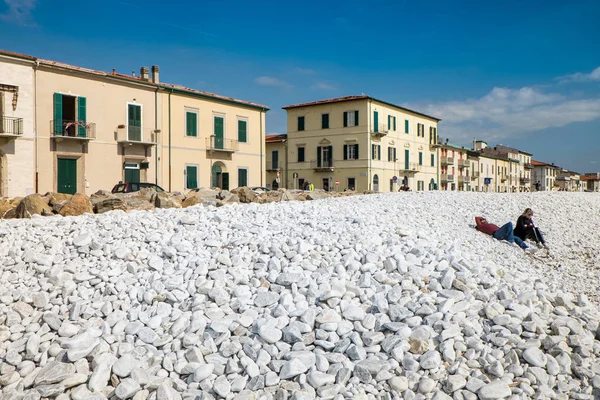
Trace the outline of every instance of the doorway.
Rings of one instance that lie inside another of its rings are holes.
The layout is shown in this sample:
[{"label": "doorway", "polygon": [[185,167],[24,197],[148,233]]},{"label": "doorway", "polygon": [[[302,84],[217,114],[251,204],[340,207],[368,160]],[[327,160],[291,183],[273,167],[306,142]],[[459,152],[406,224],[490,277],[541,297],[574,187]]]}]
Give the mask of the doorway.
[{"label": "doorway", "polygon": [[77,160],[68,158],[58,158],[57,183],[57,192],[60,193],[71,194],[75,194],[77,190]]},{"label": "doorway", "polygon": [[217,187],[223,190],[229,190],[229,174],[223,171],[223,167],[216,163],[212,165],[211,174],[212,187]]},{"label": "doorway", "polygon": [[126,162],[124,165],[124,182],[127,183],[136,183],[140,182],[140,168],[138,163],[130,162]]}]

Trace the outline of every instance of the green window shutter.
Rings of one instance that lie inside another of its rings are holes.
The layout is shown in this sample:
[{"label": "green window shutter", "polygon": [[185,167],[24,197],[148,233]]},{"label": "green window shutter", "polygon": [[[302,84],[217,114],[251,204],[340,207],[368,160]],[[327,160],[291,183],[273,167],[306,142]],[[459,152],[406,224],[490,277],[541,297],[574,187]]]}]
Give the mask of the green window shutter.
[{"label": "green window shutter", "polygon": [[238,120],[238,141],[244,143],[248,142],[247,141],[247,121],[243,120]]},{"label": "green window shutter", "polygon": [[194,189],[198,187],[197,180],[197,167],[195,166],[186,166],[186,185],[188,189]]},{"label": "green window shutter", "polygon": [[355,159],[359,159],[359,145],[357,144],[353,145],[355,146]]},{"label": "green window shutter", "polygon": [[390,147],[388,147],[388,162],[392,161],[392,148]]},{"label": "green window shutter", "polygon": [[393,151],[394,160],[392,161],[396,161],[397,159],[397,150],[398,149],[394,148],[394,153]]},{"label": "green window shutter", "polygon": [[347,160],[348,158],[348,145],[344,144],[343,147],[343,160]]},{"label": "green window shutter", "polygon": [[299,118],[298,116],[298,131],[304,131],[305,129],[305,118],[304,116],[300,116]]},{"label": "green window shutter", "polygon": [[188,136],[197,137],[197,113],[193,112],[187,112],[186,115],[186,135]]},{"label": "green window shutter", "polygon": [[375,151],[376,153],[376,148],[375,146],[377,145],[373,144],[372,145],[372,159],[374,160],[376,159],[375,155],[376,157]]},{"label": "green window shutter", "polygon": [[409,167],[409,151],[407,148],[405,151],[405,169],[407,170],[411,169]]},{"label": "green window shutter", "polygon": [[393,130],[396,131],[396,118],[394,115],[393,120]]},{"label": "green window shutter", "polygon": [[381,145],[377,145],[378,160],[381,160]]},{"label": "green window shutter", "polygon": [[58,93],[54,93],[53,97],[54,111],[54,136],[63,136],[62,109],[62,95]]},{"label": "green window shutter", "polygon": [[374,125],[373,132],[379,132],[378,129],[378,112],[376,111],[374,111]]},{"label": "green window shutter", "polygon": [[320,168],[322,163],[322,159],[321,161],[322,155],[322,149],[319,145],[317,148],[317,167]]},{"label": "green window shutter", "polygon": [[248,186],[247,177],[248,177],[248,173],[247,169],[243,168],[239,168],[238,171],[238,187]]},{"label": "green window shutter", "polygon": [[435,166],[435,155],[433,154],[431,154],[431,166]]},{"label": "green window shutter", "polygon": [[329,114],[322,114],[322,129],[329,129]]},{"label": "green window shutter", "polygon": [[355,112],[355,126],[358,126],[359,124],[359,111],[355,111],[354,114]]},{"label": "green window shutter", "polygon": [[409,131],[409,121],[407,120],[405,120],[405,133],[407,133],[408,135]]},{"label": "green window shutter", "polygon": [[214,148],[219,149],[223,149],[224,147],[224,121],[223,117],[214,116],[214,121]]},{"label": "green window shutter", "polygon": [[392,126],[391,122],[392,118],[389,114],[388,117],[388,130],[391,130]]},{"label": "green window shutter", "polygon": [[348,112],[344,112],[343,115],[343,126],[346,127],[348,126]]},{"label": "green window shutter", "polygon": [[332,164],[333,158],[333,146],[328,146],[329,151],[328,152],[328,160],[327,160],[329,164],[328,164],[330,167],[333,166],[333,162]]},{"label": "green window shutter", "polygon": [[303,147],[299,147],[298,150],[298,162],[304,162],[305,160],[305,148]]},{"label": "green window shutter", "polygon": [[277,169],[279,168],[278,157],[278,152],[279,151],[276,150],[272,151],[272,169]]},{"label": "green window shutter", "polygon": [[423,165],[423,153],[421,152],[419,152],[419,165]]},{"label": "green window shutter", "polygon": [[[77,100],[78,108],[78,121],[80,121],[85,125],[86,125],[86,98],[84,97],[78,97],[78,102]],[[79,126],[78,127],[78,136],[81,137],[86,137],[86,130],[85,126]]]}]

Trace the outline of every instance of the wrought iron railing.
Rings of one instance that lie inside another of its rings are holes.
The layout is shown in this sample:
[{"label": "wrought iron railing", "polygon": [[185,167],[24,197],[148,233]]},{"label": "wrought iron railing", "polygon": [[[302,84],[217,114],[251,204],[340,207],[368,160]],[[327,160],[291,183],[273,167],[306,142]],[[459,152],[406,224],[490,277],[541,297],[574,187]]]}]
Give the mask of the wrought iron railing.
[{"label": "wrought iron railing", "polygon": [[444,157],[440,157],[440,163],[443,165],[453,164],[453,160],[454,161],[453,157],[443,156]]},{"label": "wrought iron railing", "polygon": [[311,163],[311,168],[317,170],[322,169],[326,169],[330,170],[334,168],[335,167],[335,163],[333,159],[329,160],[330,159],[325,159],[321,160],[312,160]]},{"label": "wrought iron railing", "polygon": [[238,141],[230,139],[225,139],[221,137],[213,136],[206,138],[206,143],[207,149],[217,151],[233,152],[237,151],[238,147]]},{"label": "wrought iron railing", "polygon": [[84,121],[68,120],[54,120],[50,121],[50,130],[53,137],[75,138],[86,139],[96,139],[96,127],[95,123],[88,123]]},{"label": "wrought iron railing", "polygon": [[461,168],[466,168],[470,166],[470,164],[468,160],[460,159],[458,161],[458,167]]},{"label": "wrought iron railing", "polygon": [[450,174],[441,174],[440,176],[440,180],[443,182],[453,182],[454,180],[454,175]]},{"label": "wrought iron railing", "polygon": [[280,164],[279,160],[275,160],[267,158],[266,163],[266,170],[269,171],[275,171],[280,169],[281,163]]},{"label": "wrought iron railing", "polygon": [[23,135],[23,119],[21,118],[4,116],[1,121],[0,128],[0,135],[4,134],[11,135]]}]

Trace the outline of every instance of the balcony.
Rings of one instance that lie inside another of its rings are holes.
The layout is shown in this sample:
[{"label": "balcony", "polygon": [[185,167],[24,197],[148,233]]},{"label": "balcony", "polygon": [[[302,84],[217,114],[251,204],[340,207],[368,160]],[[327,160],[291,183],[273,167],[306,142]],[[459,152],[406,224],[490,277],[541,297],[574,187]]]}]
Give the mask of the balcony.
[{"label": "balcony", "polygon": [[458,167],[461,168],[466,168],[470,167],[470,162],[469,164],[468,160],[463,159],[459,159],[458,162]]},{"label": "balcony", "polygon": [[226,139],[214,136],[209,136],[211,137],[206,138],[206,146],[207,150],[215,152],[219,152],[232,153],[236,152],[238,149],[238,141],[231,139]]},{"label": "balcony", "polygon": [[525,183],[530,183],[530,178],[525,177],[521,177],[519,178],[520,182],[520,183],[527,184]]},{"label": "balcony", "polygon": [[470,181],[470,177],[468,176],[464,176],[460,175],[462,176],[458,176],[458,182],[461,183],[469,183]]},{"label": "balcony", "polygon": [[96,127],[95,123],[89,123],[85,121],[53,120],[50,123],[50,129],[51,135],[56,142],[59,142],[63,140],[67,140],[80,141],[84,142],[96,139]]},{"label": "balcony", "polygon": [[454,158],[452,157],[446,156],[442,156],[440,159],[441,166],[442,165],[450,165],[454,163]]},{"label": "balcony", "polygon": [[409,165],[404,164],[400,166],[399,171],[400,174],[413,174],[418,172],[422,170],[422,165],[421,165],[417,163],[409,163]]},{"label": "balcony", "polygon": [[274,172],[279,171],[280,167],[280,164],[278,160],[267,159],[266,162],[266,171],[269,172]]},{"label": "balcony", "polygon": [[476,172],[472,172],[471,177],[472,180],[477,179],[479,178],[480,174],[481,173],[474,171]]},{"label": "balcony", "polygon": [[441,174],[440,177],[440,181],[443,182],[453,182],[454,180],[454,175],[448,174]]},{"label": "balcony", "polygon": [[509,178],[509,176],[505,174],[501,174],[500,176],[500,180],[503,182],[507,181]]},{"label": "balcony", "polygon": [[135,126],[131,126],[119,125],[117,128],[117,136],[116,138],[117,142],[123,146],[129,146],[140,145],[145,148],[153,146],[157,144],[158,135],[161,130],[150,128],[146,128]]},{"label": "balcony", "polygon": [[13,140],[23,135],[23,118],[9,117],[4,116],[6,117],[2,117],[0,127],[0,138],[4,138],[6,139]]},{"label": "balcony", "polygon": [[315,173],[316,172],[333,172],[335,168],[334,165],[334,160],[311,160],[311,169],[313,169]]},{"label": "balcony", "polygon": [[373,130],[371,133],[374,138],[380,138],[386,136],[388,133],[388,129],[386,125],[384,124],[379,124],[375,126],[374,126]]},{"label": "balcony", "polygon": [[524,163],[524,168],[527,169],[532,169],[535,167],[530,163]]}]

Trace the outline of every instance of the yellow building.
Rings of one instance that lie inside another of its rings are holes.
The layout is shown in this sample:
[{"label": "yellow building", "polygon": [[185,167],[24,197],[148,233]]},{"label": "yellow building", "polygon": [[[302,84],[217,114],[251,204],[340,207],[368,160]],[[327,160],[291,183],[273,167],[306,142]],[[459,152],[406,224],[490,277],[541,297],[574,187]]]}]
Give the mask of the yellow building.
[{"label": "yellow building", "polygon": [[471,191],[471,166],[472,162],[468,158],[468,150],[463,147],[456,146],[451,144],[447,141],[442,141],[438,144],[440,159],[439,157],[440,182],[439,189],[446,191]]},{"label": "yellow building", "polygon": [[397,191],[404,182],[412,190],[431,190],[438,187],[437,131],[439,119],[368,96],[362,95],[322,100],[283,107],[287,112],[287,135],[286,150],[288,157],[284,180],[289,188],[302,188],[307,181],[313,182],[315,188],[330,190],[369,190],[385,192]]},{"label": "yellow building", "polygon": [[[268,108],[262,105],[159,82],[159,67],[141,67],[139,76],[104,72],[7,52],[0,52],[0,72],[16,60],[27,67],[32,78],[31,96],[22,98],[36,112],[24,114],[23,123],[25,133],[19,141],[29,138],[33,151],[22,151],[12,160],[2,160],[6,150],[0,146],[0,163],[12,174],[19,162],[30,166],[30,173],[26,168],[21,171],[35,192],[92,193],[100,189],[110,189],[118,182],[154,182],[170,192],[203,186],[218,186],[226,189],[246,185],[262,185],[264,180],[264,152],[265,114]],[[16,195],[25,195],[27,184],[22,182],[2,191]],[[0,84],[7,80],[23,80],[27,74],[12,71],[8,78],[0,74]],[[20,85],[27,90],[26,82]]]},{"label": "yellow building", "polygon": [[507,191],[516,192],[530,191],[531,187],[531,173],[533,169],[531,162],[532,154],[510,147],[502,145],[498,145],[494,147],[487,147],[486,142],[480,141],[475,143],[476,147],[484,154],[497,157],[508,161],[508,168],[506,173],[502,172],[505,179],[503,186]]},{"label": "yellow building", "polygon": [[287,149],[287,134],[279,134],[277,135],[271,135],[266,137],[266,184],[268,188],[275,189],[282,188],[290,187],[286,181]]}]

